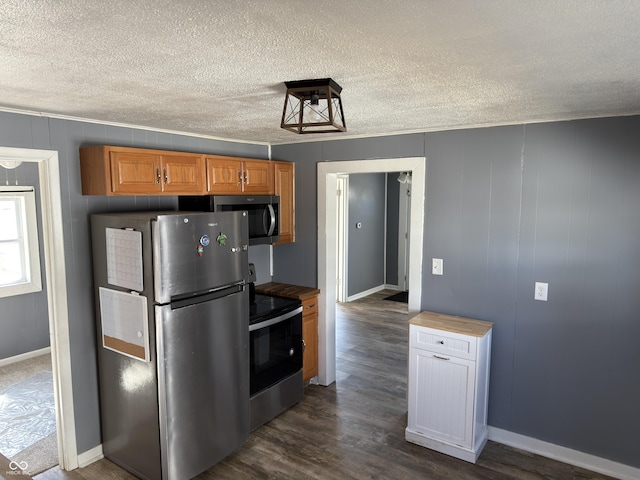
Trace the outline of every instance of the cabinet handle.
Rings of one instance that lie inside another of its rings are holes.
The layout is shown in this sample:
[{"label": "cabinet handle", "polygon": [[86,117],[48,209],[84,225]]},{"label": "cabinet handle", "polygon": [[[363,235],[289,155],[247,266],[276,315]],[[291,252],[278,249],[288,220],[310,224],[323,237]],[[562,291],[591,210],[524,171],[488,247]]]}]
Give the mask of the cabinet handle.
[{"label": "cabinet handle", "polygon": [[164,180],[165,186],[168,182],[168,176],[167,169],[165,168],[163,169],[164,173]]},{"label": "cabinet handle", "polygon": [[436,354],[435,354],[432,356],[438,359],[445,360],[450,360],[450,358],[448,357],[440,356]]},{"label": "cabinet handle", "polygon": [[242,183],[242,171],[240,170],[237,171],[238,176],[238,180],[237,185],[241,185]]},{"label": "cabinet handle", "polygon": [[306,349],[306,343],[304,339],[302,341],[302,346],[303,348],[302,347],[303,354]]},{"label": "cabinet handle", "polygon": [[436,342],[439,344],[444,345],[445,341],[444,343],[444,340],[440,340]]},{"label": "cabinet handle", "polygon": [[160,184],[161,182],[161,174],[160,167],[156,167],[157,180],[157,184]]},{"label": "cabinet handle", "polygon": [[304,308],[308,309],[311,309],[315,307],[315,304],[311,305],[308,305]]}]

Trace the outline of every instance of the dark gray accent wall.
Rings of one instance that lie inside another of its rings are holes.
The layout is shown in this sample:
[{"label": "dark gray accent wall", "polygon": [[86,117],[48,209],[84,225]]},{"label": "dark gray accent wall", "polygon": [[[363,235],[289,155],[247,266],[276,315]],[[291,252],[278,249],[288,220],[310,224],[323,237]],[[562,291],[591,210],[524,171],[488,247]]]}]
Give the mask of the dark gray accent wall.
[{"label": "dark gray accent wall", "polygon": [[347,294],[350,297],[380,286],[384,285],[385,257],[385,173],[380,173],[349,174],[348,239],[347,251],[348,255],[348,271]]},{"label": "dark gray accent wall", "polygon": [[268,158],[268,148],[264,146],[229,142],[129,128],[0,112],[0,146],[11,147],[56,150],[59,154],[62,200],[62,209],[68,295],[69,325],[77,444],[78,452],[82,453],[100,444],[99,414],[97,380],[94,313],[89,222],[89,215],[97,212],[167,209],[174,209],[177,203],[174,197],[97,197],[81,195],[79,159],[79,147],[104,144],[221,154],[257,158]]},{"label": "dark gray accent wall", "polygon": [[[295,162],[295,243],[279,245],[273,247],[274,264],[283,267],[274,272],[273,281],[311,287],[317,287],[317,177],[316,164],[323,159],[322,143],[305,143],[303,144],[283,145],[272,148],[272,159],[277,160],[290,159]],[[277,148],[278,155],[273,155],[273,148]]]},{"label": "dark gray accent wall", "polygon": [[40,204],[40,195],[38,165],[31,163],[24,163],[14,169],[6,170],[0,166],[0,183],[4,185],[15,186],[17,181],[21,186],[34,186],[36,207],[42,284],[42,291],[8,297],[0,298],[0,333],[0,359],[4,359],[25,353],[45,348],[50,346],[48,307],[46,291],[46,280],[44,274],[44,253],[42,239],[42,224]]},{"label": "dark gray accent wall", "polygon": [[[640,425],[637,407],[640,403],[640,382],[636,381],[640,364],[640,350],[636,344],[640,334],[640,158],[640,117],[636,116],[443,132],[272,147],[273,158],[295,161],[299,170],[315,173],[316,161],[427,156],[422,309],[472,317],[495,322],[492,352],[489,422],[492,426],[640,468],[636,438]],[[315,287],[316,243],[298,244],[297,256],[313,259],[311,265],[295,264],[296,276],[306,278]],[[292,266],[276,249],[274,279],[291,277]],[[533,300],[535,281],[549,283],[548,302]],[[429,266],[432,257],[444,258],[444,276],[431,276]],[[316,197],[297,197],[297,208],[315,213]],[[304,221],[311,231],[295,233],[309,236],[316,227],[315,217]]]}]

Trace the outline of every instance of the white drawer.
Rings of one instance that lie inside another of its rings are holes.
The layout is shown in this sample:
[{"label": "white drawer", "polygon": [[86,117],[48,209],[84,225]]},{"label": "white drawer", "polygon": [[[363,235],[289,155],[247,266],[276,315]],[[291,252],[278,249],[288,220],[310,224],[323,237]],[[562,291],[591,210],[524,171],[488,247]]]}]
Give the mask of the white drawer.
[{"label": "white drawer", "polygon": [[422,349],[444,354],[460,358],[475,360],[476,356],[476,352],[477,338],[473,336],[413,325],[410,325],[410,347]]}]

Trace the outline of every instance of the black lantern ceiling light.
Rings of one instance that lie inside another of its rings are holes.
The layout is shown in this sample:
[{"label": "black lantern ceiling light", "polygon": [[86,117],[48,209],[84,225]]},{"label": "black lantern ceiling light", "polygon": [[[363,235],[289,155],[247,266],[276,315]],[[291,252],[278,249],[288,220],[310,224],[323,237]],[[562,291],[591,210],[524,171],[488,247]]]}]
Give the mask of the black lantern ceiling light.
[{"label": "black lantern ceiling light", "polygon": [[300,134],[346,132],[346,127],[340,94],[342,89],[335,81],[330,78],[325,79],[307,80],[285,82],[287,89],[282,117],[281,128]]}]

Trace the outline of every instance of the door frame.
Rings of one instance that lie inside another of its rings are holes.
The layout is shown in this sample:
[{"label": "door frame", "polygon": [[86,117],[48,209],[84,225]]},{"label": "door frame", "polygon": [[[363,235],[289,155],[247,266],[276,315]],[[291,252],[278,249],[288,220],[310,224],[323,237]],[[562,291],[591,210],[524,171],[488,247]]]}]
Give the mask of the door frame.
[{"label": "door frame", "polygon": [[[336,275],[337,302],[346,302],[348,298],[348,293],[347,289],[348,281],[348,243],[349,203],[348,199],[349,191],[349,175],[337,175],[337,207],[336,211],[337,245],[337,262],[336,266],[337,270]],[[338,277],[341,281],[337,281]]]},{"label": "door frame", "polygon": [[64,470],[72,470],[78,467],[78,458],[71,373],[70,336],[67,297],[67,290],[60,180],[59,158],[57,151],[4,147],[0,147],[0,160],[38,163],[40,198],[40,205],[42,216],[42,232],[44,252],[44,259],[52,365],[59,467]]},{"label": "door frame", "polygon": [[409,238],[411,226],[410,217],[410,211],[411,183],[400,183],[399,190],[398,245],[398,284],[399,290],[404,291],[409,290],[409,278],[408,274],[410,261],[410,251]]},{"label": "door frame", "polygon": [[317,198],[318,217],[317,222],[318,240],[318,287],[320,291],[319,298],[318,325],[318,364],[319,368],[318,383],[322,385],[329,385],[336,380],[336,338],[335,317],[336,303],[335,299],[336,285],[336,202],[337,176],[341,174],[362,173],[383,173],[403,171],[412,172],[410,247],[412,258],[409,269],[409,282],[412,287],[409,293],[408,313],[417,313],[421,310],[423,247],[426,171],[426,157],[409,157],[403,158],[326,162],[318,162],[317,167]]}]

